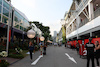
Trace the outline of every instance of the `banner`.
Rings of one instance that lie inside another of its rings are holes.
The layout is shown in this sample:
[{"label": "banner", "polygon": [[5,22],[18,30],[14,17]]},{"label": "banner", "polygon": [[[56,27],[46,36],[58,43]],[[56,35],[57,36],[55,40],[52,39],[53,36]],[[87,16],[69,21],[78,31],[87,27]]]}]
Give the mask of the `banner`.
[{"label": "banner", "polygon": [[10,43],[11,34],[11,30],[9,30],[9,41]]},{"label": "banner", "polygon": [[66,30],[64,26],[62,26],[62,33],[63,43],[66,42]]}]

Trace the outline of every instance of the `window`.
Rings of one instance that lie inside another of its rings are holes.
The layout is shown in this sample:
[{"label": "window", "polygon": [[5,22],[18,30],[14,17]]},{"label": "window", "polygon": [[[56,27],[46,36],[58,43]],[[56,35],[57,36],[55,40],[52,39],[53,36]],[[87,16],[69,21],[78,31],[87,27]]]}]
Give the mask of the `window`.
[{"label": "window", "polygon": [[19,25],[15,25],[14,27],[18,29],[19,27]]},{"label": "window", "polygon": [[23,19],[23,18],[17,11],[13,12],[16,14],[14,15],[21,19]]},{"label": "window", "polygon": [[9,11],[9,4],[3,0],[3,6],[7,8]]},{"label": "window", "polygon": [[2,5],[2,0],[0,0],[0,4]]},{"label": "window", "polygon": [[29,23],[25,18],[24,22],[24,26],[26,29],[29,25]]},{"label": "window", "polygon": [[0,22],[1,20],[1,13],[0,15]]},{"label": "window", "polygon": [[25,27],[24,30],[25,31],[27,31]]},{"label": "window", "polygon": [[20,30],[23,30],[23,28],[24,27],[20,26]]},{"label": "window", "polygon": [[1,8],[2,8],[0,4],[0,14],[1,12]]},{"label": "window", "polygon": [[3,9],[3,14],[7,16],[8,18],[9,16],[9,11],[4,8]]},{"label": "window", "polygon": [[18,22],[18,19],[15,15],[14,20],[14,21]]},{"label": "window", "polygon": [[8,19],[7,17],[3,16],[2,21],[3,23],[7,23]]}]

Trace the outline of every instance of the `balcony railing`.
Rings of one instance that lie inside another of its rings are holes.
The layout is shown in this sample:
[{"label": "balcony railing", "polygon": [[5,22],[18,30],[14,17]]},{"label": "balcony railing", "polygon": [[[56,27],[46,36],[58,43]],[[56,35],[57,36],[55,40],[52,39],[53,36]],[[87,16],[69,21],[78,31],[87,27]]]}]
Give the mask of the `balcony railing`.
[{"label": "balcony railing", "polygon": [[77,13],[81,13],[80,12],[85,6],[88,2],[90,0],[82,0],[84,1],[80,3],[77,9]]},{"label": "balcony railing", "polygon": [[80,21],[79,28],[83,26],[84,25],[90,21],[86,18],[87,19],[84,19],[81,23]]},{"label": "balcony railing", "polygon": [[99,16],[100,16],[100,7],[94,11],[94,18],[92,19],[94,19]]},{"label": "balcony railing", "polygon": [[[91,14],[95,16],[93,17],[92,20],[99,16],[100,16],[100,7],[94,11],[94,14]],[[89,22],[89,20],[87,18],[85,19],[80,23],[79,28]]]},{"label": "balcony railing", "polygon": [[[95,16],[92,16],[92,20],[98,17],[99,15],[100,17],[100,7],[94,11],[94,14],[91,14]],[[78,28],[82,27],[84,25],[90,21],[86,18],[87,19],[85,19],[81,22],[80,23]],[[69,34],[74,31],[70,31],[70,32],[67,33]],[[87,0],[83,0],[85,1]],[[80,4],[81,4],[81,3],[80,2]],[[80,7],[80,9],[81,9],[81,8]],[[72,18],[71,17],[71,19],[72,19]],[[76,29],[77,29],[77,28],[76,27]]]},{"label": "balcony railing", "polygon": [[71,16],[68,22],[70,23],[75,17],[76,15],[75,11]]},{"label": "balcony railing", "polygon": [[90,0],[83,0],[83,2],[81,2],[75,12],[74,11],[70,18],[68,22],[69,24],[76,16],[76,14],[77,16],[79,12],[80,14],[80,12],[85,6],[88,2]]}]

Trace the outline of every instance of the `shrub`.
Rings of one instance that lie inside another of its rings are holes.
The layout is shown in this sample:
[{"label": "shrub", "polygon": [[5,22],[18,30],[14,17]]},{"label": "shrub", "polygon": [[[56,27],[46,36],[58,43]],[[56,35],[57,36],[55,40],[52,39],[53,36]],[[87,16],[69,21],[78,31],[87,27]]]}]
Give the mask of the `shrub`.
[{"label": "shrub", "polygon": [[25,57],[21,54],[14,53],[10,53],[9,56],[10,57],[20,59],[21,59]]},{"label": "shrub", "polygon": [[12,44],[14,45],[14,49],[17,47],[19,47],[19,43],[20,42],[16,41]]},{"label": "shrub", "polygon": [[39,45],[35,45],[34,49],[35,47],[35,51],[38,51],[39,49]]},{"label": "shrub", "polygon": [[15,53],[16,51],[17,50],[11,49],[9,49],[9,53]]},{"label": "shrub", "polygon": [[6,49],[5,45],[1,44],[0,47],[0,52]]},{"label": "shrub", "polygon": [[9,63],[5,60],[0,60],[0,67],[8,67],[9,65]]},{"label": "shrub", "polygon": [[5,57],[9,56],[8,55],[6,51],[2,51],[1,53],[0,51],[0,56]]},{"label": "shrub", "polygon": [[15,47],[14,43],[10,42],[9,49],[14,49]]},{"label": "shrub", "polygon": [[28,50],[28,42],[24,42],[21,46],[22,49],[24,50]]},{"label": "shrub", "polygon": [[0,52],[3,50],[4,46],[2,45],[0,45]]},{"label": "shrub", "polygon": [[23,50],[18,47],[16,48],[15,49],[17,53],[22,53]]}]

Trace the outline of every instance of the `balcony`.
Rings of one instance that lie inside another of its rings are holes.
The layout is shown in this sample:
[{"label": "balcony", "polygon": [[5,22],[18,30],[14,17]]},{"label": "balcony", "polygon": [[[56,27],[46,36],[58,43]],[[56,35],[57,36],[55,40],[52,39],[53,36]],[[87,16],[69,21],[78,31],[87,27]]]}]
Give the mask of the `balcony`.
[{"label": "balcony", "polygon": [[82,35],[83,35],[90,32],[90,31],[93,32],[100,29],[100,28],[97,27],[100,27],[100,19],[99,21],[100,17],[99,15],[100,15],[99,13],[98,17],[97,17],[94,19],[85,24],[76,30],[67,35],[67,38],[73,37],[77,35],[77,34]]},{"label": "balcony", "polygon": [[[100,7],[94,11],[94,14],[91,14],[95,16],[93,17],[92,20],[98,17],[99,15],[100,17]],[[90,21],[86,18],[87,19],[85,19],[80,23],[79,28],[83,26],[84,25]]]},{"label": "balcony", "polygon": [[77,14],[74,12],[71,16],[68,22],[69,23],[74,19]]},{"label": "balcony", "polygon": [[80,13],[83,8],[85,7],[89,0],[82,0],[84,1],[80,3],[77,9],[77,13]]},{"label": "balcony", "polygon": [[79,24],[79,28],[86,24],[86,23],[90,21],[86,18]]},{"label": "balcony", "polygon": [[83,2],[81,2],[75,12],[74,11],[70,18],[68,22],[69,23],[73,20],[74,20],[75,17],[80,13],[81,13],[82,9],[87,6],[85,5],[87,4],[89,0],[83,0]]},{"label": "balcony", "polygon": [[[99,16],[100,16],[100,7],[94,11],[94,18],[92,19],[94,19]],[[93,14],[92,13],[92,15],[93,15]]]}]

